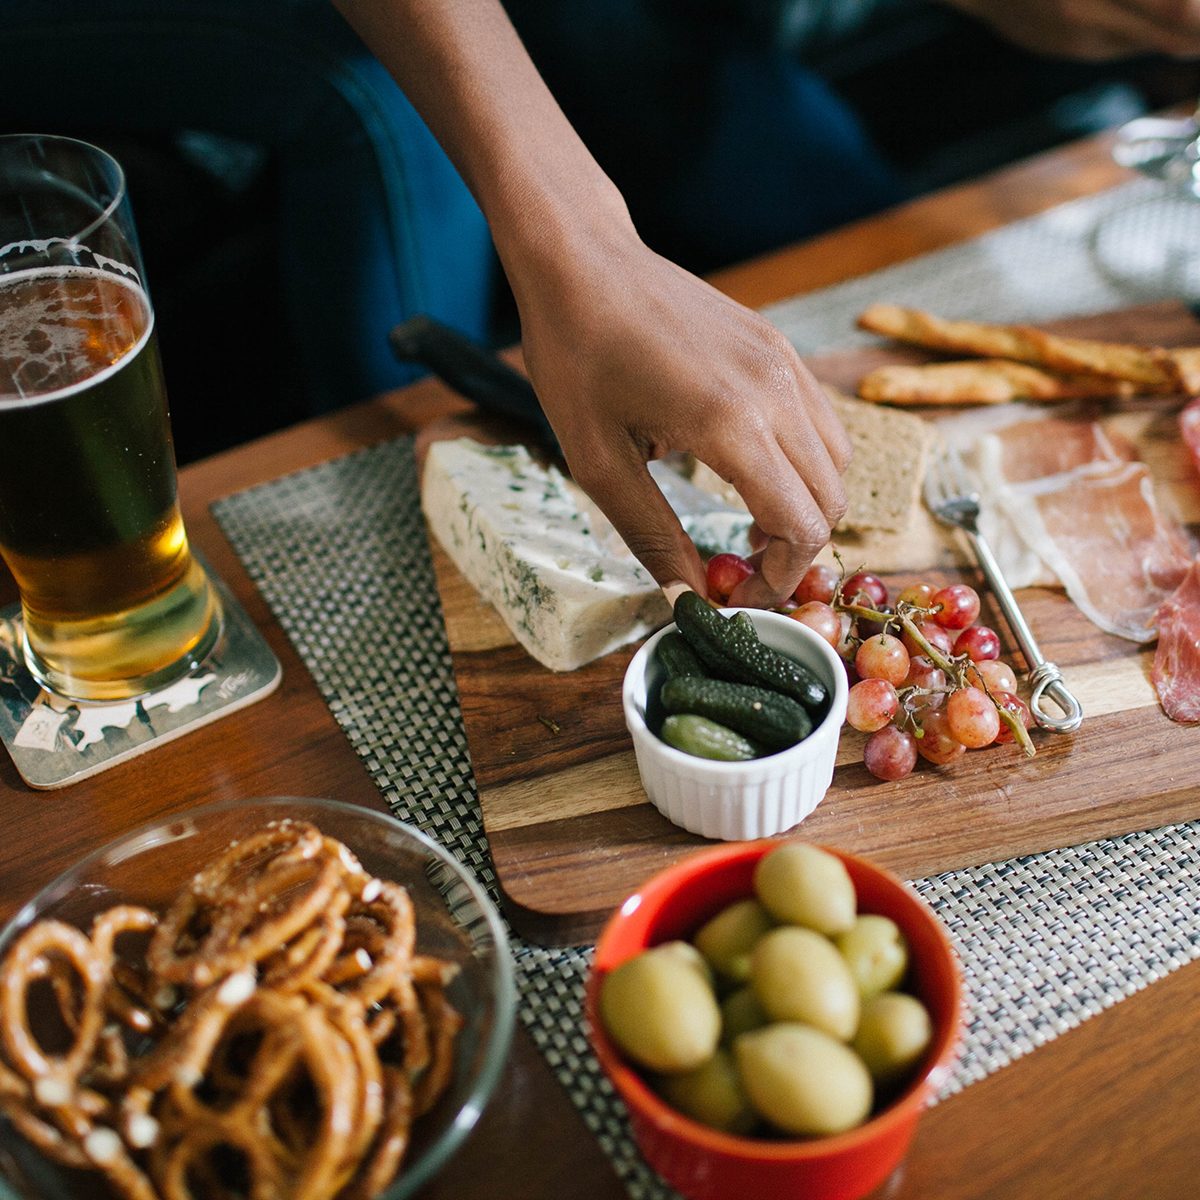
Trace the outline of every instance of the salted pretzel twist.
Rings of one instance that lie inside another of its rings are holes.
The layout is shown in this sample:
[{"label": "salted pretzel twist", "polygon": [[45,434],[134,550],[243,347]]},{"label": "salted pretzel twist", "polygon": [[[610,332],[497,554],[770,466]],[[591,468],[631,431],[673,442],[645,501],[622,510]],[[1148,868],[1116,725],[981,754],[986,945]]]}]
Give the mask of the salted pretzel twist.
[{"label": "salted pretzel twist", "polygon": [[0,964],[0,1116],[41,1153],[71,1169],[97,1171],[121,1200],[205,1200],[241,1194],[257,1200],[367,1200],[389,1186],[401,1167],[413,1120],[433,1106],[453,1080],[455,1038],[463,1022],[445,995],[457,972],[453,964],[417,953],[414,906],[404,886],[372,877],[347,847],[305,822],[279,821],[232,845],[198,872],[161,916],[136,905],[117,905],[97,915],[87,933],[56,919],[42,919],[21,932]]}]

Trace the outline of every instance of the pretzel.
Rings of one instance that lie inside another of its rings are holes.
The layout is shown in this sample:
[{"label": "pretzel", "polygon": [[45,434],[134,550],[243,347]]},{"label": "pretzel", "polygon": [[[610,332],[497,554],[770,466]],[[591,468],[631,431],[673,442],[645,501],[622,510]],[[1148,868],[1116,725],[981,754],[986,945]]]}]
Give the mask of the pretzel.
[{"label": "pretzel", "polygon": [[1176,393],[1184,388],[1179,361],[1163,348],[1111,343],[1051,334],[1030,326],[947,320],[922,311],[889,304],[873,304],[859,315],[857,324],[863,329],[933,350],[1012,360],[1063,372],[1101,376],[1127,381],[1136,386],[1137,394]]},{"label": "pretzel", "polygon": [[146,957],[152,972],[166,982],[206,986],[222,975],[258,962],[304,929],[329,903],[341,879],[341,863],[315,828],[302,822],[281,821],[229,848],[216,863],[199,873],[167,912],[153,935]]},{"label": "pretzel", "polygon": [[349,1048],[356,1068],[358,1084],[358,1094],[355,1106],[356,1116],[355,1125],[356,1135],[351,1138],[347,1154],[355,1167],[361,1162],[385,1116],[383,1068],[371,1037],[362,1011],[353,1003],[344,1003],[325,1008],[324,1015]]},{"label": "pretzel", "polygon": [[39,1115],[27,1104],[8,1096],[0,1096],[0,1111],[12,1124],[15,1130],[45,1156],[66,1166],[78,1169],[87,1169],[92,1165],[79,1142],[65,1137],[60,1127],[51,1120]]},{"label": "pretzel", "polygon": [[316,921],[303,930],[290,942],[263,960],[260,965],[261,981],[266,986],[289,990],[301,989],[308,981],[324,977],[341,952],[346,930],[343,913],[350,900],[349,894],[343,891],[335,894],[329,905]]},{"label": "pretzel", "polygon": [[[118,929],[141,919],[115,910],[102,925],[98,945],[72,926],[53,919],[38,921],[23,932],[8,952],[0,978],[0,1041],[6,1061],[6,1079],[21,1075],[28,1086],[23,1095],[0,1095],[0,1109],[18,1132],[43,1153],[66,1166],[100,1170],[117,1194],[129,1200],[157,1200],[149,1182],[133,1161],[120,1137],[99,1119],[109,1111],[106,1099],[84,1083],[104,1036],[106,990],[111,976],[112,944]],[[70,1039],[66,1051],[55,1054],[46,1049],[28,1023],[30,986],[42,979],[50,981],[62,1028]]]},{"label": "pretzel", "polygon": [[[415,920],[411,901],[406,890],[395,883],[383,882],[370,893],[371,900],[359,899],[351,904],[346,920],[346,935],[342,955],[331,964],[331,971],[345,979],[338,990],[367,1007],[385,997],[411,961],[415,938]],[[347,974],[343,961],[350,956],[356,956],[359,950],[365,951],[370,965],[360,972]]]},{"label": "pretzel", "polygon": [[[196,1160],[196,1141],[210,1150],[219,1145],[232,1145],[245,1152],[256,1173],[250,1194],[256,1194],[263,1164],[269,1164],[262,1187],[280,1175],[287,1180],[288,1195],[300,1200],[333,1195],[337,1181],[346,1176],[351,1140],[362,1138],[360,1090],[355,1059],[349,1045],[320,1009],[306,1005],[296,996],[260,991],[227,1024],[227,1036],[244,1036],[248,1030],[257,1030],[262,1037],[246,1071],[243,1089],[232,1096],[221,1096],[219,1105],[199,1099],[190,1084],[177,1079],[172,1083],[161,1110],[166,1137],[177,1142],[167,1161]],[[310,1081],[317,1100],[318,1121],[287,1146],[271,1121],[262,1119],[280,1090],[293,1084],[300,1071]]]},{"label": "pretzel", "polygon": [[116,1194],[127,1200],[160,1200],[150,1182],[132,1160],[121,1141],[111,1130],[103,1126],[90,1127],[85,1135],[74,1141],[64,1138],[58,1128],[29,1109],[0,1099],[0,1112],[12,1122],[14,1128],[43,1154],[67,1167],[79,1170],[95,1169],[104,1174]]},{"label": "pretzel", "polygon": [[419,989],[423,1012],[431,1031],[431,1053],[429,1066],[417,1081],[414,1090],[414,1111],[418,1117],[429,1111],[449,1085],[453,1067],[453,1047],[457,1034],[462,1026],[462,1018],[446,999],[441,989]]},{"label": "pretzel", "polygon": [[[195,1127],[188,1137],[175,1140],[168,1149],[156,1153],[153,1158],[153,1171],[162,1200],[201,1200],[231,1194],[221,1179],[216,1152],[233,1147],[243,1155],[246,1173],[252,1181],[249,1195],[254,1200],[282,1200],[286,1195],[284,1169],[253,1130],[237,1127],[199,1125]],[[190,1179],[196,1179],[203,1189],[195,1193],[190,1185]]]},{"label": "pretzel", "polygon": [[[455,965],[416,952],[413,904],[403,886],[371,877],[348,849],[304,822],[283,821],[231,846],[194,876],[161,918],[146,908],[120,904],[97,915],[88,935],[54,918],[33,924],[14,942],[0,968],[0,1114],[38,1150],[69,1168],[99,1172],[122,1200],[204,1200],[237,1194],[260,1200],[365,1200],[387,1187],[400,1168],[414,1117],[429,1110],[450,1084],[455,1038],[463,1022],[443,991],[458,973]],[[30,989],[45,988],[61,1047],[44,1045],[30,1025]],[[232,1158],[240,1163],[236,1184],[222,1178]]]},{"label": "pretzel", "polygon": [[[162,1028],[161,1016],[143,999],[146,989],[145,981],[131,965],[118,959],[116,951],[116,940],[124,935],[152,932],[157,927],[158,917],[148,909],[132,905],[118,905],[97,915],[93,920],[90,937],[94,947],[107,966],[108,982],[104,1000],[106,1013],[137,1034],[149,1034]],[[110,1036],[106,1041],[111,1044],[113,1040]]]},{"label": "pretzel", "polygon": [[353,1184],[344,1194],[341,1200],[368,1200],[384,1189],[395,1175],[408,1145],[413,1116],[412,1091],[408,1076],[404,1071],[394,1067],[383,1067],[385,1105],[384,1113],[370,1153]]},{"label": "pretzel", "polygon": [[[62,1090],[64,1102],[77,1087],[78,1080],[92,1056],[104,1019],[102,999],[107,979],[106,965],[88,938],[76,928],[50,918],[29,926],[10,948],[0,980],[0,1040],[8,1063],[32,1086]],[[52,1054],[42,1047],[29,1025],[28,993],[31,985],[54,968],[56,961],[71,971],[82,990],[78,1011],[60,1013],[71,1038],[69,1049],[63,1054]]]}]

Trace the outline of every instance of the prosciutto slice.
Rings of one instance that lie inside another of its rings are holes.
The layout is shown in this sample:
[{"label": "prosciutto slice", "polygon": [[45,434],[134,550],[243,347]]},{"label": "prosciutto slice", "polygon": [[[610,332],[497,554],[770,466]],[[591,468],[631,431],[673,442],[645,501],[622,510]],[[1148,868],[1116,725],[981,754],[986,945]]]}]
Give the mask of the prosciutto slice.
[{"label": "prosciutto slice", "polygon": [[1192,564],[1179,587],[1160,608],[1157,619],[1159,638],[1152,669],[1152,682],[1165,713],[1173,720],[1186,723],[1200,722],[1200,557]]},{"label": "prosciutto slice", "polygon": [[1015,423],[987,436],[980,448],[980,462],[995,471],[992,492],[1023,541],[1059,579],[1074,603],[1100,628],[1138,643],[1155,638],[1158,611],[1186,574],[1193,555],[1184,531],[1160,512],[1147,466],[1132,458],[1132,449],[1111,439],[1096,423],[1052,419]]},{"label": "prosciutto slice", "polygon": [[1109,435],[1097,422],[1050,418],[1019,422],[1004,428],[996,434],[999,450],[997,466],[1002,477],[1009,484],[1023,483],[1060,475],[1097,463],[1119,463],[1131,461],[1136,457],[1132,447],[1125,441]]},{"label": "prosciutto slice", "polygon": [[984,500],[979,526],[996,556],[1011,587],[1062,586],[1050,560],[1036,553],[1015,523],[1010,508],[1012,486],[1059,475],[1094,462],[1125,462],[1135,457],[1130,444],[1109,434],[1093,421],[1045,417],[1024,405],[1026,415],[1012,419],[991,421],[980,437],[979,420],[971,420],[972,429],[961,419],[955,420],[964,435],[954,439],[961,445],[968,437],[974,444],[966,456],[974,464]]}]

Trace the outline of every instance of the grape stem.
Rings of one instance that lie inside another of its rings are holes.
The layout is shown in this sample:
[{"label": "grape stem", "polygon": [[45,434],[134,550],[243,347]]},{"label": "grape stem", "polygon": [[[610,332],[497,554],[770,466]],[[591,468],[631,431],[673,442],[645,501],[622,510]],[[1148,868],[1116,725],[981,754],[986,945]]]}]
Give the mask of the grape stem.
[{"label": "grape stem", "polygon": [[[879,623],[885,626],[898,622],[909,637],[933,663],[960,687],[968,686],[965,676],[965,667],[971,661],[968,656],[948,657],[930,643],[924,636],[909,614],[902,611],[895,613],[884,613],[860,604],[841,601],[837,607],[855,617]],[[984,682],[982,688],[997,708],[1000,719],[1009,727],[1015,740],[1028,758],[1036,755],[1036,748],[1020,718],[998,704]]]},{"label": "grape stem", "polygon": [[1001,720],[1008,725],[1017,743],[1028,757],[1033,757],[1036,753],[1036,749],[1023,722],[1018,716],[1007,709],[997,704],[998,712]]}]

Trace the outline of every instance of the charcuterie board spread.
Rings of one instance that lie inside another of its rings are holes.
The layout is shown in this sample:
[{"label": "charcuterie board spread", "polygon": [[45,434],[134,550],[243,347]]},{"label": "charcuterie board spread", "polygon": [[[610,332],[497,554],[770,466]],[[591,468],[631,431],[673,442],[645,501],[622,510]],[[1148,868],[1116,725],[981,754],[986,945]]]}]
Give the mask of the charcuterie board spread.
[{"label": "charcuterie board spread", "polygon": [[[1018,598],[1044,653],[1059,665],[1086,715],[1075,735],[1034,734],[1038,755],[1028,760],[1004,746],[973,752],[946,768],[923,767],[895,783],[878,781],[863,766],[863,735],[845,729],[832,787],[802,828],[806,838],[865,855],[907,878],[1053,848],[1200,815],[1200,727],[1174,723],[1162,712],[1150,678],[1154,648],[1102,631],[1058,588],[1034,586],[1020,589]],[[524,936],[549,945],[593,939],[602,920],[641,880],[705,842],[667,821],[645,798],[621,708],[621,682],[637,641],[569,670],[550,670],[530,656],[492,606],[462,574],[436,538],[430,538],[486,836],[509,917]],[[1004,659],[1021,670],[1021,657],[960,537],[915,504],[907,528],[838,535],[837,546],[849,571],[865,565],[897,588],[916,581],[971,583],[984,596],[982,620],[1000,630]],[[1200,522],[1200,477],[1179,432],[1180,395],[1125,399],[1069,399],[1071,416],[1090,418],[1147,466],[1161,506],[1193,530]],[[1162,304],[1058,322],[1048,329],[1089,338],[1163,347],[1200,345],[1200,324],[1182,305]],[[820,381],[852,394],[865,374],[880,366],[918,364],[930,356],[889,344],[811,359],[808,364]],[[431,428],[427,442],[470,436],[484,442],[514,442],[514,432],[462,417]],[[634,607],[650,628],[668,618],[643,596]],[[588,579],[605,578],[605,560],[598,558],[585,568]],[[915,408],[926,419],[943,420],[946,409]]]}]

